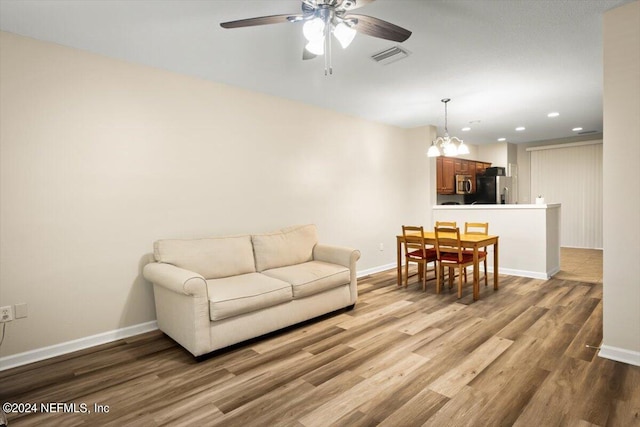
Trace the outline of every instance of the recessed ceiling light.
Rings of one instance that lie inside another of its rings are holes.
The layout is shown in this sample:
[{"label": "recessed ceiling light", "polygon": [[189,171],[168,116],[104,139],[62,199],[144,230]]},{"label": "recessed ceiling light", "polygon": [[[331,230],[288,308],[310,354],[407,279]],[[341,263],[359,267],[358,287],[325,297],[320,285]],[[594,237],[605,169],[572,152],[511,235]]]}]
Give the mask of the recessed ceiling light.
[{"label": "recessed ceiling light", "polygon": [[502,142],[507,140],[505,139],[507,138],[502,137],[500,138],[499,138],[496,140]]},{"label": "recessed ceiling light", "polygon": [[464,131],[469,131],[472,129],[469,127],[465,127],[460,130]]},{"label": "recessed ceiling light", "polygon": [[551,118],[560,116],[558,112],[552,112],[548,114],[547,117]]},{"label": "recessed ceiling light", "polygon": [[518,131],[524,131],[526,128],[522,126],[518,127],[516,127],[515,130]]},{"label": "recessed ceiling light", "polygon": [[576,127],[571,130],[575,132],[580,131],[584,129],[581,127]]}]

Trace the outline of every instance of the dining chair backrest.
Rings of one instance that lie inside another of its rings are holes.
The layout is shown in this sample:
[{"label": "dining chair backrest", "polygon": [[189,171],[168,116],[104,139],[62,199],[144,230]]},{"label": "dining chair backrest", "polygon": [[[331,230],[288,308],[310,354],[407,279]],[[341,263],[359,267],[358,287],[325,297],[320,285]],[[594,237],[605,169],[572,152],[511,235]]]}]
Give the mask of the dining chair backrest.
[{"label": "dining chair backrest", "polygon": [[426,258],[426,250],[427,246],[424,234],[424,230],[422,226],[406,226],[402,225],[403,232],[403,236],[405,243],[404,247],[405,249],[405,256],[408,257],[410,253],[414,252],[418,250],[422,251],[423,258]]},{"label": "dining chair backrest", "polygon": [[453,221],[436,221],[436,227],[440,227],[457,228],[457,222]]},{"label": "dining chair backrest", "polygon": [[435,241],[436,242],[435,247],[438,260],[442,260],[442,253],[457,253],[459,262],[462,262],[463,258],[460,236],[460,232],[459,228],[443,227],[438,227],[434,227]]},{"label": "dining chair backrest", "polygon": [[488,229],[489,225],[490,224],[486,223],[465,222],[465,230],[464,234],[489,235],[488,234]]}]

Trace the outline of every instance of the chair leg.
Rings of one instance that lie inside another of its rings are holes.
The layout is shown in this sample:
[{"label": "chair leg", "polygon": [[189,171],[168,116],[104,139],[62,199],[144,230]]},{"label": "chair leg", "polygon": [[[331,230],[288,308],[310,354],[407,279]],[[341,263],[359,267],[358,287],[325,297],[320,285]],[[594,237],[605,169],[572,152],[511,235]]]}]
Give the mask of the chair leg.
[{"label": "chair leg", "polygon": [[436,294],[439,294],[441,289],[441,281],[443,273],[443,268],[441,264],[437,262],[436,263]]},{"label": "chair leg", "polygon": [[462,294],[463,278],[462,269],[461,268],[458,283],[458,298],[459,300],[462,296]]},{"label": "chair leg", "polygon": [[484,277],[485,285],[486,287],[488,283],[487,272],[487,259],[485,256],[483,264],[484,268]]},{"label": "chair leg", "polygon": [[422,278],[422,286],[423,292],[426,292],[426,270],[427,264],[426,262],[422,264],[421,263],[422,269],[422,273],[423,271]]},{"label": "chair leg", "polygon": [[455,275],[454,276],[453,268],[451,267],[448,268],[448,273],[449,289],[451,289],[452,288]]},{"label": "chair leg", "polygon": [[404,284],[404,288],[407,288],[408,286],[409,267],[409,263],[407,260],[405,263],[405,271]]}]

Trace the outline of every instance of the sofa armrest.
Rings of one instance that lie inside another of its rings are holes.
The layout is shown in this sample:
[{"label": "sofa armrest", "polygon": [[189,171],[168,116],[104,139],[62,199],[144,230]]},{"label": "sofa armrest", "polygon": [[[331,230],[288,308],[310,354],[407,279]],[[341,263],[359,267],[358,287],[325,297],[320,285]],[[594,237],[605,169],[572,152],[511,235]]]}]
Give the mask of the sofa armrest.
[{"label": "sofa armrest", "polygon": [[356,249],[346,247],[318,244],[316,244],[313,250],[313,256],[314,260],[326,262],[343,266],[349,268],[350,272],[350,290],[351,296],[350,301],[351,305],[356,303],[358,294],[357,289],[357,276],[356,263],[361,255],[360,251]]},{"label": "sofa armrest", "polygon": [[314,247],[313,254],[314,260],[322,261],[340,265],[355,270],[355,264],[361,255],[360,251],[352,248],[337,246],[318,244]]},{"label": "sofa armrest", "polygon": [[146,279],[155,284],[163,287],[180,294],[189,295],[199,297],[207,297],[207,290],[206,281],[203,276],[191,271],[177,267],[171,264],[154,262],[146,265],[143,270],[143,274]]}]

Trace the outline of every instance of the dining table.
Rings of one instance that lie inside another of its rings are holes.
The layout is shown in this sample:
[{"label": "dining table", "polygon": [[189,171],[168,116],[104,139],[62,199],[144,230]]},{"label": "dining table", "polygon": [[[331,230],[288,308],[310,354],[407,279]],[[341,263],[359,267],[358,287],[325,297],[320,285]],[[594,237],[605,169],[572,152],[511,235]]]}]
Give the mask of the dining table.
[{"label": "dining table", "polygon": [[[473,250],[473,301],[477,300],[479,296],[479,249],[486,248],[493,245],[493,286],[495,291],[499,289],[498,273],[499,263],[499,236],[495,235],[471,234],[466,234],[460,233],[460,245],[464,248]],[[396,236],[397,240],[397,283],[400,287],[402,283],[402,246],[405,241],[405,237],[401,234]],[[435,231],[424,231],[425,242],[431,245],[435,245]],[[455,238],[455,233],[451,233],[451,237]],[[412,234],[418,235],[416,232]]]}]

